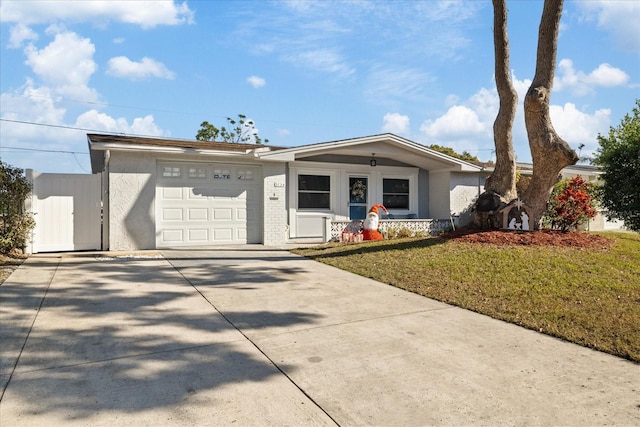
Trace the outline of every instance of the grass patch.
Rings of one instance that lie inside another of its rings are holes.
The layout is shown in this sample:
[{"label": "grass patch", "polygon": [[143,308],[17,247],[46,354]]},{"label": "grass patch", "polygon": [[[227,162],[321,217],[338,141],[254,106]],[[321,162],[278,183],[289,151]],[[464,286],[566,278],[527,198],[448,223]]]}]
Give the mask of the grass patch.
[{"label": "grass patch", "polygon": [[588,249],[535,246],[505,246],[457,242],[440,238],[409,239],[353,244],[334,244],[294,250],[297,254],[431,298],[516,324],[588,347],[640,362],[640,259],[640,235],[629,233],[603,233],[614,241],[610,248]]}]

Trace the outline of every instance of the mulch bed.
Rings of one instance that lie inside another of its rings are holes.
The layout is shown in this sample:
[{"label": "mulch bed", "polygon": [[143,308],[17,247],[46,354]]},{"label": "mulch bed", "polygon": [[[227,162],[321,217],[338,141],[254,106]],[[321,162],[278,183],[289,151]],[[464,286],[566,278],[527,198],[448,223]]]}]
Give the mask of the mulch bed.
[{"label": "mulch bed", "polygon": [[504,245],[545,246],[599,249],[605,249],[610,247],[614,241],[604,236],[580,231],[570,231],[566,232],[555,230],[524,231],[498,230],[487,230],[468,228],[463,228],[443,234],[443,238],[462,242],[483,244]]}]

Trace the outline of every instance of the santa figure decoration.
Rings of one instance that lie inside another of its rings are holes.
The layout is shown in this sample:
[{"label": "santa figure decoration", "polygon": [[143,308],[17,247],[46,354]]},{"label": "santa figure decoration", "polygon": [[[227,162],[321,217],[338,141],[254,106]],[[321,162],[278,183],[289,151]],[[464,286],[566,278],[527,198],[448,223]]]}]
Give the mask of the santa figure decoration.
[{"label": "santa figure decoration", "polygon": [[386,213],[388,213],[387,209],[381,204],[377,204],[372,206],[368,213],[366,218],[364,221],[363,240],[383,240],[384,238],[379,229],[379,216],[378,209],[382,210]]}]

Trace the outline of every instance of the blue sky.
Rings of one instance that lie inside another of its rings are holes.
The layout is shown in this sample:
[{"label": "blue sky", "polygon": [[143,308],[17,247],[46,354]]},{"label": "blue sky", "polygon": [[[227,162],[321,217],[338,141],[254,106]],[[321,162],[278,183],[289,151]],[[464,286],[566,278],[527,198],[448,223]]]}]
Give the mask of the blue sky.
[{"label": "blue sky", "polygon": [[[224,126],[226,117],[242,113],[255,121],[261,137],[269,139],[271,145],[294,146],[391,132],[426,145],[437,144],[468,151],[483,160],[494,158],[492,128],[498,105],[494,75],[491,1],[241,1],[60,1],[0,0],[0,152],[3,163],[42,172],[85,173],[90,171],[86,132],[100,132],[193,139],[202,121]],[[551,115],[556,130],[574,149],[584,144],[581,155],[588,155],[598,148],[596,136],[614,126],[634,107],[640,91],[640,1],[576,1],[566,0],[561,25],[555,84],[551,100]],[[513,139],[519,161],[531,161],[522,114],[522,100],[534,74],[538,27],[542,1],[508,1],[512,78],[520,97]]]}]

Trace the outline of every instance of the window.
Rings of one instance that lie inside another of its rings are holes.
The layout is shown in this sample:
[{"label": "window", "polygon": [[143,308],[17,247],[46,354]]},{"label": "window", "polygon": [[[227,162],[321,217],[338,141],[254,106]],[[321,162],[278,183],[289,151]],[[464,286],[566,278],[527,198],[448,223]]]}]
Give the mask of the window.
[{"label": "window", "polygon": [[180,177],[181,175],[181,171],[180,167],[173,167],[165,166],[167,167],[163,167],[163,171],[162,173],[163,177]]},{"label": "window", "polygon": [[206,176],[206,169],[202,168],[198,168],[190,167],[189,170],[189,178],[205,178]]},{"label": "window", "polygon": [[318,175],[298,175],[298,208],[303,209],[330,209],[330,176]]},{"label": "window", "polygon": [[253,171],[251,170],[245,170],[239,169],[237,172],[237,179],[240,180],[253,180]]},{"label": "window", "polygon": [[383,179],[383,205],[388,209],[409,209],[409,179]]},{"label": "window", "polygon": [[224,179],[226,180],[231,179],[231,175],[230,170],[224,169],[215,169],[213,172],[213,179]]}]

